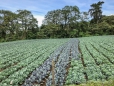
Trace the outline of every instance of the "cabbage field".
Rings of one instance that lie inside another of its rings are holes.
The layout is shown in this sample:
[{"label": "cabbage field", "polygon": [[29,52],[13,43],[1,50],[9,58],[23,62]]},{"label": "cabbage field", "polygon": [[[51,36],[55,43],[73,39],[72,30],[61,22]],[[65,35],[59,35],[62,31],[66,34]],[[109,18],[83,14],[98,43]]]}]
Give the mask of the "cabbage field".
[{"label": "cabbage field", "polygon": [[10,42],[0,43],[0,86],[49,86],[53,85],[58,86],[62,86],[72,84],[76,84],[76,85],[88,82],[89,81],[99,81],[103,82],[112,79],[114,79],[114,36],[95,36],[91,37],[75,38],[55,39],[44,39],[26,40]]}]

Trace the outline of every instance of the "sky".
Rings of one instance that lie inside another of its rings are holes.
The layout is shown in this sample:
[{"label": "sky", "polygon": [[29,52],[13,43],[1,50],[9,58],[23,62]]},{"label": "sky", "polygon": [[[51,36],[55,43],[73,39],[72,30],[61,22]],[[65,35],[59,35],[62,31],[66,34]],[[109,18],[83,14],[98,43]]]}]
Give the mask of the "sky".
[{"label": "sky", "polygon": [[15,12],[20,9],[23,10],[25,9],[31,11],[35,18],[37,18],[38,22],[38,24],[40,27],[42,23],[42,19],[43,20],[45,15],[46,15],[48,11],[59,9],[61,9],[65,6],[67,5],[72,6],[78,6],[81,12],[85,11],[88,12],[88,11],[91,7],[90,6],[91,4],[96,3],[99,1],[103,1],[105,2],[102,7],[103,15],[110,15],[114,14],[114,0],[0,0],[0,10],[9,10],[13,12]]}]

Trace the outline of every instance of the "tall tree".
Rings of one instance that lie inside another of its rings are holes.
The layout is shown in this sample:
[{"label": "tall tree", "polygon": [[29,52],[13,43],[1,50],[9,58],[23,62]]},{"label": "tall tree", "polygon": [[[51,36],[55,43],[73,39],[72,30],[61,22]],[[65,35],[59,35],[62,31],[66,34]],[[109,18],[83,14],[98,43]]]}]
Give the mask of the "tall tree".
[{"label": "tall tree", "polygon": [[67,24],[68,24],[72,22],[76,22],[79,18],[79,12],[80,14],[79,9],[77,6],[65,6],[64,8],[51,11],[50,11],[45,15],[44,24],[49,24],[49,23],[58,25],[56,24],[64,24],[66,28]]},{"label": "tall tree", "polygon": [[37,25],[38,22],[34,17],[30,11],[26,10],[17,10],[18,14],[18,21],[21,25],[20,29],[25,32],[23,33],[22,38],[26,39],[27,38],[27,34],[28,30],[33,29],[39,27],[37,26],[38,24]]},{"label": "tall tree", "polygon": [[[51,11],[48,12],[45,16],[45,18],[43,24],[45,25],[49,25],[50,29],[54,31],[51,32],[53,32],[59,30],[59,29],[60,28],[65,30],[61,30],[64,31],[65,31],[66,35],[70,34],[69,33],[69,30],[72,29],[79,18],[79,12],[80,14],[79,9],[77,6],[65,6],[64,8]],[[55,28],[51,27],[54,29],[51,29],[50,25],[51,26],[57,26],[57,27],[53,27]],[[58,24],[59,26],[59,27],[58,29]],[[53,25],[54,24],[56,25]]]},{"label": "tall tree", "polygon": [[79,9],[77,6],[65,6],[62,10],[62,18],[63,16],[62,20],[63,18],[63,23],[65,28],[68,26],[69,29],[69,24],[74,22],[75,23],[79,18],[79,12],[80,14]]},{"label": "tall tree", "polygon": [[99,3],[93,3],[91,6],[91,10],[90,8],[88,12],[90,13],[91,17],[93,17],[93,20],[94,24],[95,22],[97,25],[100,20],[102,16],[102,9],[101,11],[102,7],[102,4],[105,2],[102,1],[97,2]]},{"label": "tall tree", "polygon": [[8,32],[11,34],[15,33],[14,32],[13,28],[13,24],[14,20],[13,22],[14,18],[14,15],[16,15],[12,12],[7,10],[0,10],[0,27],[1,37],[5,39],[7,31]]}]

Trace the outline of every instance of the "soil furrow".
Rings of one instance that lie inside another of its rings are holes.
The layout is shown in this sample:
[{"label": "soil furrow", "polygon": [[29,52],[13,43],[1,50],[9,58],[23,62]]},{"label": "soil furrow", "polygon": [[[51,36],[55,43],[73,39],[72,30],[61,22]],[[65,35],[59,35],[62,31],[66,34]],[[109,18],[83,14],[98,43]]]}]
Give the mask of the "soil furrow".
[{"label": "soil furrow", "polygon": [[110,63],[114,64],[110,59],[110,58],[100,51],[92,44],[91,44],[93,48],[99,52],[105,57],[107,58]]}]

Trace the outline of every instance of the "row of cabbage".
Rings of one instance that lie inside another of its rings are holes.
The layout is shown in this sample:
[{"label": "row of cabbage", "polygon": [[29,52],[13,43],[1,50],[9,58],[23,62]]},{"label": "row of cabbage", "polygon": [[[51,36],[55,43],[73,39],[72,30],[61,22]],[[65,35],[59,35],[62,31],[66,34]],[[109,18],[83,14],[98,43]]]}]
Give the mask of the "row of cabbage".
[{"label": "row of cabbage", "polygon": [[79,42],[78,40],[74,38],[74,39],[69,40],[69,41],[61,46],[57,49],[50,55],[49,59],[46,60],[43,65],[42,65],[32,72],[31,76],[27,79],[26,79],[24,84],[22,85],[25,86],[32,86],[36,83],[38,84],[42,84],[42,83],[47,86],[51,86],[52,84],[52,60],[55,62],[55,68],[54,72],[55,76],[54,74],[55,85],[58,86],[56,85],[60,86],[64,86],[62,85],[65,84],[67,73],[67,69],[69,65],[71,59],[74,58],[75,60],[79,60],[78,55],[79,54],[78,49],[78,42]]},{"label": "row of cabbage", "polygon": [[[12,42],[8,44],[9,43],[1,44],[0,45],[0,46],[3,50],[0,51],[0,86],[11,86],[9,85],[14,86],[14,85],[17,86],[23,84],[23,82],[33,70],[42,64],[50,55],[56,48],[68,41],[68,39],[62,39],[64,40],[56,39],[48,39],[44,40],[34,40],[20,41],[16,43],[17,42]],[[8,48],[10,51],[7,52]],[[14,51],[13,49],[14,47]],[[6,47],[3,47],[4,46]]]},{"label": "row of cabbage", "polygon": [[86,37],[78,39],[80,40],[79,46],[81,51],[80,59],[81,58],[83,58],[84,62],[84,63],[80,60],[72,60],[71,63],[71,67],[68,74],[66,82],[67,86],[69,84],[77,84],[84,83],[88,81],[103,81],[111,79],[114,79],[114,50],[113,52],[114,48],[114,36],[97,36],[95,37]]},{"label": "row of cabbage", "polygon": [[[54,69],[55,76],[54,74],[55,85],[59,86],[63,86],[65,84],[77,84],[84,83],[91,80],[98,81],[104,81],[110,79],[114,77],[114,65],[113,67],[114,61],[114,45],[113,36],[106,36],[100,37],[96,36],[98,37],[90,37],[80,38],[80,45],[81,54],[79,53],[78,48],[79,41],[75,38],[70,40],[69,42],[65,43],[68,39],[56,40],[58,39],[52,40],[42,40],[38,41],[38,40],[27,41],[28,43],[24,41],[18,42],[13,44],[15,45],[11,47],[12,43],[7,44],[7,42],[5,45],[1,44],[0,55],[0,65],[0,69],[2,69],[2,71],[0,71],[0,85],[7,85],[11,86],[9,84],[17,86],[22,84],[24,80],[25,80],[23,86],[32,86],[36,84],[44,84],[47,86],[51,86],[52,84],[52,72],[51,74],[52,68],[52,60],[56,61],[55,62],[55,71]],[[27,76],[32,72],[31,77]],[[7,45],[11,45],[7,47],[2,47]],[[69,66],[70,65],[69,71],[67,71]],[[57,49],[55,49],[59,46],[61,46]],[[51,51],[55,50],[53,53]],[[41,64],[44,62],[43,66]],[[5,59],[3,61],[2,57],[3,58]],[[84,63],[82,60],[83,57]],[[14,52],[13,50],[12,48],[14,48]],[[5,65],[3,64],[8,63]],[[22,46],[22,47],[19,46],[23,45]],[[9,49],[10,51],[7,50]],[[49,54],[52,53],[51,55]]]},{"label": "row of cabbage", "polygon": [[24,86],[28,86],[26,85],[30,86],[33,86],[35,83],[40,84],[44,78],[48,77],[51,72],[52,64],[52,60],[57,61],[57,58],[64,48],[65,46],[64,47],[65,44],[61,46],[54,51],[44,63],[33,71],[30,77],[26,79],[23,85]]},{"label": "row of cabbage", "polygon": [[73,59],[71,61],[71,66],[69,70],[69,72],[67,76],[65,84],[67,85],[72,84],[76,84],[85,83],[86,81],[84,74],[83,75],[84,70],[81,60],[77,60]]},{"label": "row of cabbage", "polygon": [[[55,82],[53,83],[57,86],[63,86],[65,83],[67,75],[67,69],[69,66],[69,64],[72,58],[73,59],[74,57],[75,60],[79,60],[78,55],[79,54],[78,49],[78,42],[80,42],[76,39],[71,39],[66,45],[62,52],[61,53],[57,62],[55,65],[55,69],[54,74],[55,72],[54,79]],[[50,75],[47,81],[46,86],[51,86],[52,84],[52,73],[50,73]]]}]

